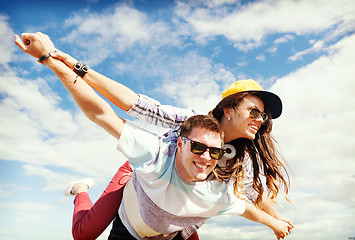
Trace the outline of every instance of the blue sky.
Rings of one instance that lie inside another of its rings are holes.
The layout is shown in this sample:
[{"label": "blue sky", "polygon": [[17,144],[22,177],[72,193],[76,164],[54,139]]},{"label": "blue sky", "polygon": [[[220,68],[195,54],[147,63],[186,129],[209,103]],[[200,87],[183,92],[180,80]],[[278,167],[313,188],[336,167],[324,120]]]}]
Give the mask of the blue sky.
[{"label": "blue sky", "polygon": [[[116,150],[116,140],[89,121],[75,105],[63,86],[51,71],[18,49],[13,42],[15,34],[40,31],[49,35],[57,48],[83,61],[99,72],[130,87],[135,91],[155,98],[163,103],[208,112],[220,100],[223,89],[236,80],[251,78],[256,80],[265,88],[278,94],[283,99],[284,109],[282,116],[274,121],[274,136],[280,145],[280,149],[292,171],[290,197],[293,203],[286,202],[281,195],[277,208],[284,215],[292,219],[296,227],[288,239],[345,239],[355,235],[355,180],[354,176],[355,136],[355,99],[353,95],[355,88],[355,2],[351,0],[298,0],[240,1],[236,0],[152,1],[5,1],[0,8],[0,233],[1,239],[71,239],[72,198],[63,196],[62,191],[68,182],[86,177],[94,178],[96,184],[89,190],[94,202],[124,160]],[[199,231],[200,239],[274,239],[272,231],[266,227],[235,216],[211,218]],[[120,116],[127,117],[124,112],[115,109]],[[107,231],[100,238],[107,239]]]}]

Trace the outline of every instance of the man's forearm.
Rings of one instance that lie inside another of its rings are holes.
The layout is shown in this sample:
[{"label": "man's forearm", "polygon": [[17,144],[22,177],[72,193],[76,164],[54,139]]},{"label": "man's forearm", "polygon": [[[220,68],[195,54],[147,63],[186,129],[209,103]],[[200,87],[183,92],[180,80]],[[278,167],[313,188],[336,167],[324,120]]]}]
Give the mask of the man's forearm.
[{"label": "man's forearm", "polygon": [[[21,38],[17,35],[15,35],[15,44],[24,52],[38,59],[38,61],[47,66],[55,73],[69,92],[75,101],[89,119],[105,129],[108,132],[115,137],[119,138],[123,130],[125,121],[119,117],[118,117],[109,104],[96,93],[90,86],[74,73],[70,61],[66,63],[54,58],[58,53],[49,37],[45,34],[38,32],[34,34],[30,33],[25,33],[21,34]],[[75,60],[68,55],[70,60]]]},{"label": "man's forearm", "polygon": [[75,101],[91,121],[93,119],[93,115],[98,114],[102,111],[100,104],[102,102],[96,94],[87,84],[83,83],[81,79],[69,68],[63,63],[58,60],[51,58],[47,58],[43,63],[53,71],[57,76],[69,92]]}]

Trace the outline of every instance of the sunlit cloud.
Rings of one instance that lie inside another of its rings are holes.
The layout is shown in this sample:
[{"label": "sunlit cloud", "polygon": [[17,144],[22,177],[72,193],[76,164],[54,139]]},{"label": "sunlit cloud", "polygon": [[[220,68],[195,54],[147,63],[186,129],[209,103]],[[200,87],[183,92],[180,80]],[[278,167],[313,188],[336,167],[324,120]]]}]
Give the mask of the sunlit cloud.
[{"label": "sunlit cloud", "polygon": [[187,4],[179,3],[177,14],[191,25],[197,40],[203,41],[207,38],[212,38],[221,35],[233,42],[235,47],[243,51],[247,51],[262,45],[265,37],[270,34],[279,33],[287,33],[292,32],[298,35],[305,35],[319,33],[327,29],[331,30],[328,36],[332,35],[332,38],[344,33],[344,30],[350,31],[354,30],[354,4],[347,0],[339,1],[306,1],[280,0],[278,1],[262,1],[244,6],[228,11],[224,5],[220,12],[214,8],[192,8]]}]

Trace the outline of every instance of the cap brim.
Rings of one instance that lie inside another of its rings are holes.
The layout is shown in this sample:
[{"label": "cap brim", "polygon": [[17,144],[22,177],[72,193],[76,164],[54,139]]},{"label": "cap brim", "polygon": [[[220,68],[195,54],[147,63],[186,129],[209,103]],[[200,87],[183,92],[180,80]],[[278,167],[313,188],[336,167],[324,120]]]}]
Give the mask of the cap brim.
[{"label": "cap brim", "polygon": [[263,102],[269,110],[271,115],[272,119],[276,119],[277,118],[281,115],[282,111],[282,102],[280,98],[275,94],[267,91],[256,91],[255,95],[259,97]]}]

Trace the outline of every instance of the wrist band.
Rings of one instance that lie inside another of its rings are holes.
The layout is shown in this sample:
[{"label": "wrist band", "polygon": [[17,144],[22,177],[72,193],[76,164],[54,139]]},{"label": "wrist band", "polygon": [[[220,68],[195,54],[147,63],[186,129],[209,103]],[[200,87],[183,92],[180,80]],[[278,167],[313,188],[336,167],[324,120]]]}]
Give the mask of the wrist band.
[{"label": "wrist band", "polygon": [[88,71],[90,69],[88,65],[87,67],[87,65],[80,62],[77,62],[74,66],[74,70],[73,70],[76,74],[82,78],[84,77],[84,76]]},{"label": "wrist band", "polygon": [[55,52],[57,51],[53,51],[53,52],[48,53],[39,58],[38,61],[42,63],[44,60],[50,57],[51,57],[51,53]]}]

